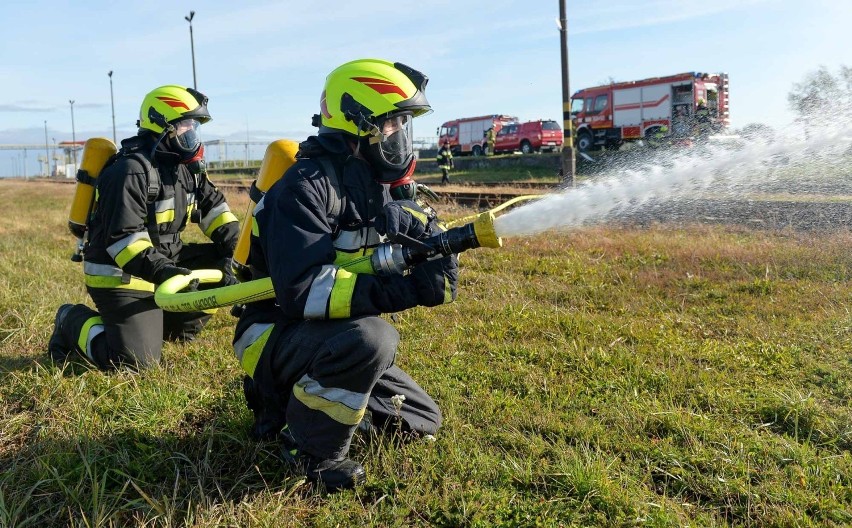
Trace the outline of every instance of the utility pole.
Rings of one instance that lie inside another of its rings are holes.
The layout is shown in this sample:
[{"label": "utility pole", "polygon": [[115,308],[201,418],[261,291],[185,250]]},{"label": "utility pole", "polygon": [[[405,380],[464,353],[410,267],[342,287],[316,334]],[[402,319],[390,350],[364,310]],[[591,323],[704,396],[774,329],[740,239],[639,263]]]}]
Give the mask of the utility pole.
[{"label": "utility pole", "polygon": [[48,137],[47,122],[48,121],[44,120],[45,144],[45,165],[46,177],[50,177],[50,165],[49,148]]},{"label": "utility pole", "polygon": [[71,109],[72,131],[72,145],[71,147],[73,155],[74,164],[75,172],[77,168],[76,143],[76,139],[74,120],[74,114],[73,110],[74,100],[69,100],[70,105]]},{"label": "utility pole", "polygon": [[116,134],[115,119],[114,102],[113,89],[113,85],[112,78],[113,72],[111,69],[108,74],[110,81],[110,89],[111,101],[112,117],[113,139],[113,143],[117,143]]},{"label": "utility pole", "polygon": [[194,52],[194,45],[192,25],[192,21],[196,12],[192,11],[191,10],[189,16],[184,16],[185,20],[189,22],[190,35],[191,39],[192,66],[193,70],[193,88],[197,91],[196,72]]},{"label": "utility pole", "polygon": [[571,111],[571,95],[569,85],[569,71],[567,25],[565,0],[560,0],[559,4],[560,14],[559,24],[560,36],[562,79],[563,119],[564,142],[562,152],[562,162],[561,175],[564,183],[569,186],[573,186],[576,168],[576,162],[573,139],[574,135]]}]

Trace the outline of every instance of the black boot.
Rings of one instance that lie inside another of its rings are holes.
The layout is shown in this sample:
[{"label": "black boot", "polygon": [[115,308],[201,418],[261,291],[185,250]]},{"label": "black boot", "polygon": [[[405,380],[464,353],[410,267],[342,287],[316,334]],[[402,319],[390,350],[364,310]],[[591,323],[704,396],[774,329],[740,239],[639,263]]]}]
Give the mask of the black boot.
[{"label": "black boot", "polygon": [[253,379],[248,376],[244,376],[243,381],[243,388],[247,406],[253,412],[254,418],[254,422],[249,432],[249,436],[254,440],[259,441],[268,441],[275,440],[285,423],[286,419],[281,409],[273,404],[267,404],[266,400],[256,389]]},{"label": "black boot", "polygon": [[70,343],[66,337],[67,332],[63,331],[63,324],[67,318],[68,313],[75,306],[71,304],[63,304],[58,308],[55,318],[53,331],[48,344],[48,354],[55,363],[64,363],[67,359],[68,355],[74,350],[74,343]]},{"label": "black boot", "polygon": [[305,475],[310,482],[323,485],[328,492],[334,492],[344,489],[352,489],[366,481],[366,473],[364,468],[359,464],[347,458],[338,460],[328,459],[323,459],[301,451],[286,425],[285,425],[280,434],[282,456],[286,462]]}]

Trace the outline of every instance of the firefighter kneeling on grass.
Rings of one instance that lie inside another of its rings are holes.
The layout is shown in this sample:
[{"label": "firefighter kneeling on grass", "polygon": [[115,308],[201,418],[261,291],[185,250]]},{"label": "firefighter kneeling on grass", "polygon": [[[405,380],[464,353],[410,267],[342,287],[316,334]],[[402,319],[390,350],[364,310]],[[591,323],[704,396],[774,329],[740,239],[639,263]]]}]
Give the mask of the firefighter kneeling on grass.
[{"label": "firefighter kneeling on grass", "polygon": [[[64,362],[74,350],[103,370],[110,370],[122,365],[137,369],[154,366],[161,361],[163,340],[192,340],[211,316],[205,313],[165,313],[156,306],[153,293],[155,286],[178,274],[189,274],[191,269],[219,268],[227,272],[239,232],[237,218],[231,213],[222,193],[207,179],[198,127],[211,119],[207,106],[207,97],[191,88],[169,85],[155,89],[145,97],[140,112],[138,135],[124,140],[118,154],[110,159],[98,178],[94,210],[88,222],[88,239],[83,255],[87,291],[97,307],[97,312],[82,304],[60,306],[55,318],[55,327],[49,343],[49,353],[55,362]],[[180,235],[191,218],[196,219],[202,231],[212,240],[213,244],[183,244]],[[224,282],[237,282],[228,276]]]},{"label": "firefighter kneeling on grass", "polygon": [[236,328],[234,350],[245,372],[244,393],[255,418],[250,435],[257,439],[280,439],[284,459],[309,479],[330,491],[355,486],[365,481],[365,468],[347,457],[355,429],[401,431],[408,436],[434,434],[441,424],[441,413],[434,400],[394,362],[400,337],[395,328],[378,316],[419,306],[435,306],[455,300],[458,272],[456,255],[420,263],[409,274],[376,275],[367,259],[358,271],[342,269],[341,265],[371,254],[383,241],[431,236],[442,230],[432,212],[428,213],[415,202],[412,119],[432,110],[424,94],[427,76],[402,64],[373,59],[349,61],[328,74],[320,103],[319,133],[300,144],[297,160],[255,205],[248,263],[253,279],[271,277],[277,299],[247,303]]}]

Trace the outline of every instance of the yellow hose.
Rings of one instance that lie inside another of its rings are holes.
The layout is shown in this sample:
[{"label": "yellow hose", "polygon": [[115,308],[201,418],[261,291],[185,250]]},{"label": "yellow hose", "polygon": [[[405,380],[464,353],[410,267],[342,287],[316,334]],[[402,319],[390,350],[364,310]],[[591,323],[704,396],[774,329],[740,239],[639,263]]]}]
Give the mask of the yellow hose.
[{"label": "yellow hose", "polygon": [[[234,285],[200,291],[180,292],[197,279],[202,285],[221,281],[223,274],[218,270],[193,270],[189,275],[179,275],[171,278],[161,284],[155,292],[155,302],[161,309],[172,312],[182,312],[205,311],[215,308],[274,298],[275,293],[271,278],[267,277]],[[483,233],[491,233],[482,245],[486,247],[500,247],[500,240],[493,232],[493,214],[521,201],[541,198],[541,195],[527,195],[514,198],[490,210],[450,222],[448,227],[464,224],[478,219],[483,223],[490,217],[490,230],[481,228],[477,230],[477,236],[483,236]],[[363,264],[360,259],[343,267],[356,267]]]},{"label": "yellow hose", "polygon": [[185,312],[202,311],[225,306],[245,303],[274,298],[275,292],[270,278],[265,278],[234,285],[200,291],[179,292],[188,287],[193,280],[197,280],[202,284],[217,283],[224,277],[221,271],[213,269],[193,270],[189,275],[178,275],[167,280],[158,287],[155,293],[155,303],[164,310],[172,312]]},{"label": "yellow hose", "polygon": [[[539,199],[543,197],[543,195],[522,195],[509,200],[494,208],[487,210],[492,214],[496,213],[516,203],[528,200]],[[449,228],[468,223],[479,217],[483,213],[479,213],[451,221],[445,224]]]}]

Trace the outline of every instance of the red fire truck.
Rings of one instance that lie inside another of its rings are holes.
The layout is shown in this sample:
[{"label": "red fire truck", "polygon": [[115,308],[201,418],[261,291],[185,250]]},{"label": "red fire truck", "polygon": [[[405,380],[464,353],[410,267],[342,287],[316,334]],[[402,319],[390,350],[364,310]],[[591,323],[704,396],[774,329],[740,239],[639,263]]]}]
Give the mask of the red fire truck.
[{"label": "red fire truck", "polygon": [[506,123],[515,123],[519,120],[515,117],[506,115],[488,115],[477,117],[455,119],[444,123],[438,130],[438,146],[448,142],[453,155],[463,155],[470,154],[477,156],[485,154],[486,142],[485,132],[493,126],[495,136]]},{"label": "red fire truck", "polygon": [[[571,113],[574,125],[577,148],[587,150],[597,147],[617,148],[625,141],[642,139],[655,136],[663,126],[668,127],[668,134],[677,137],[690,137],[696,134],[695,123],[700,118],[712,124],[704,129],[721,130],[729,125],[729,94],[728,75],[724,73],[715,74],[692,72],[678,74],[628,82],[615,83],[580,90],[572,96]],[[702,102],[707,107],[702,112],[699,106]]]}]

